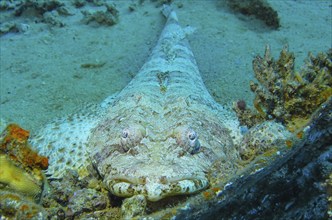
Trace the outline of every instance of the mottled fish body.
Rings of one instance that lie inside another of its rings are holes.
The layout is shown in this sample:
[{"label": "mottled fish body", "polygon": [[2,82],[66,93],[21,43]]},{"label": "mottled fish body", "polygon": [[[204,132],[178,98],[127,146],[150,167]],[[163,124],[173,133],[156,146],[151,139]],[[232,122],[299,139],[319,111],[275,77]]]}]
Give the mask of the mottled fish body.
[{"label": "mottled fish body", "polygon": [[168,20],[159,39],[148,60],[130,83],[119,93],[108,98],[99,106],[91,109],[91,113],[79,113],[63,119],[59,119],[48,125],[32,140],[32,144],[37,147],[41,154],[48,156],[50,160],[50,166],[47,173],[54,178],[61,178],[68,168],[77,170],[81,176],[86,176],[91,168],[97,169],[109,191],[115,195],[122,197],[130,197],[134,195],[144,195],[149,201],[156,201],[168,196],[183,194],[191,194],[208,187],[209,183],[207,173],[212,164],[217,160],[222,161],[223,169],[233,169],[239,154],[234,146],[232,136],[238,136],[237,127],[238,123],[234,116],[213,100],[206,88],[201,77],[193,54],[186,39],[186,35],[192,32],[191,28],[182,28],[179,24],[175,12],[166,5],[163,11]]}]

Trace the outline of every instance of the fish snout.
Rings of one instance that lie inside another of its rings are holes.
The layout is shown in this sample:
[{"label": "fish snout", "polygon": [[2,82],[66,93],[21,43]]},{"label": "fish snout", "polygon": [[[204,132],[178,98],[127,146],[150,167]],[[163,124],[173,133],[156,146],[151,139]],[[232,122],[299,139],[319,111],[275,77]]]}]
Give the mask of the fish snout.
[{"label": "fish snout", "polygon": [[143,195],[150,201],[154,202],[162,199],[166,197],[178,195],[186,195],[195,193],[207,187],[208,185],[208,180],[205,178],[198,178],[176,179],[170,179],[165,176],[160,176],[156,178],[141,177],[132,181],[121,179],[115,179],[109,182],[108,185],[111,192],[115,195],[121,197],[130,197],[136,195]]}]

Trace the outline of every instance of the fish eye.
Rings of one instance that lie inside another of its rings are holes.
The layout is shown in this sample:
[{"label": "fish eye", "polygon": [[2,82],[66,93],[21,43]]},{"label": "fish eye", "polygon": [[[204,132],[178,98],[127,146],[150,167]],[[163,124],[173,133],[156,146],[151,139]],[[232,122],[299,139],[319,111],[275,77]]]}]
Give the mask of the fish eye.
[{"label": "fish eye", "polygon": [[128,130],[129,129],[124,129],[122,132],[122,138],[127,138],[129,133]]},{"label": "fish eye", "polygon": [[193,131],[189,131],[188,136],[189,140],[193,141],[194,140],[198,137],[197,136],[196,132],[192,130]]},{"label": "fish eye", "polygon": [[139,125],[131,125],[127,127],[126,127],[122,130],[121,135],[120,143],[124,150],[127,151],[131,148],[132,148],[138,145],[143,138],[145,137],[146,133],[145,129],[143,126]]},{"label": "fish eye", "polygon": [[190,127],[185,126],[181,127],[183,126],[179,127],[175,130],[175,135],[177,139],[177,144],[183,148],[183,149],[191,154],[194,154],[198,152],[200,148],[200,143],[198,139],[198,135],[196,131]]},{"label": "fish eye", "polygon": [[193,154],[197,153],[200,148],[200,142],[198,140],[198,136],[196,132],[192,129],[189,129],[188,133],[189,143],[190,149],[189,147],[189,151],[192,155]]}]

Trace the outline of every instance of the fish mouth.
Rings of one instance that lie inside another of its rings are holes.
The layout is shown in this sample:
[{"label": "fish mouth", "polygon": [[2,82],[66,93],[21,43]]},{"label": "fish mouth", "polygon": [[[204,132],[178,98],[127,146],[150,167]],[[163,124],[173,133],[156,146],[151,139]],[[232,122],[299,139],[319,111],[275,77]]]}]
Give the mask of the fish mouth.
[{"label": "fish mouth", "polygon": [[107,185],[112,194],[121,197],[130,197],[136,195],[144,195],[147,200],[154,202],[162,199],[166,197],[178,195],[184,195],[193,194],[208,187],[209,184],[207,178],[193,178],[179,179],[170,181],[165,179],[165,177],[160,177],[158,181],[154,181],[146,177],[142,183],[142,178],[138,179],[138,181],[130,181],[124,178],[116,178],[109,181]]}]

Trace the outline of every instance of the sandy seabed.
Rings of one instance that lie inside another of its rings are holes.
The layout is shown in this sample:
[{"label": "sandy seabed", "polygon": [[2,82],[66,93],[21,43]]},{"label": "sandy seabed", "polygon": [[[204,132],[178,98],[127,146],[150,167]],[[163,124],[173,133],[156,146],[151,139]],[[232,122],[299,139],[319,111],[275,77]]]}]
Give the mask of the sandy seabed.
[{"label": "sandy seabed", "polygon": [[[4,34],[0,38],[0,118],[20,124],[24,128],[33,131],[54,118],[62,116],[76,111],[88,103],[99,103],[108,96],[124,88],[149,56],[149,51],[153,48],[164,25],[165,20],[155,2],[145,0],[141,6],[137,1],[114,0],[119,13],[119,22],[113,26],[83,24],[81,10],[93,10],[97,7],[88,4],[82,8],[73,7],[72,1],[61,0],[72,15],[59,18],[66,26],[58,27],[42,22],[27,12],[18,17],[12,16],[10,11],[2,12],[0,23],[15,22],[24,27],[24,32]],[[332,0],[269,0],[270,5],[279,13],[282,28],[272,31],[259,21],[233,13],[217,0],[174,0],[174,6],[182,26],[189,25],[197,29],[195,33],[189,36],[189,41],[203,78],[208,89],[218,102],[227,107],[231,106],[233,101],[243,99],[251,103],[253,96],[249,88],[249,81],[254,79],[252,68],[252,59],[258,54],[263,55],[266,43],[272,46],[272,55],[276,58],[285,44],[289,44],[289,50],[295,53],[296,61],[296,69],[300,68],[309,51],[316,54],[320,51],[327,51],[332,45]],[[98,68],[82,68],[82,64],[105,64]],[[133,12],[128,9],[134,2],[137,6]]]}]

